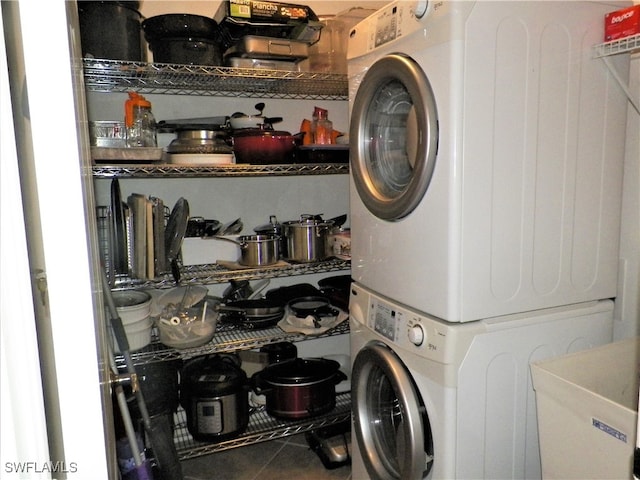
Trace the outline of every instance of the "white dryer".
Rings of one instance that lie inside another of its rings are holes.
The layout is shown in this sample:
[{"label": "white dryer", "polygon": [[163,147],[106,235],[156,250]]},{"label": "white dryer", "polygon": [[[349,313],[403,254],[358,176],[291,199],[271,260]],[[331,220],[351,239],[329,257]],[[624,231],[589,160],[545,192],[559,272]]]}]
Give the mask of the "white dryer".
[{"label": "white dryer", "polygon": [[535,402],[529,368],[530,362],[611,342],[613,325],[613,301],[606,300],[549,309],[532,314],[520,314],[460,324],[444,322],[409,309],[354,284],[350,301],[352,404],[354,424],[352,431],[352,480],[381,479],[529,479],[541,477]]},{"label": "white dryer", "polygon": [[[461,322],[616,296],[621,194],[627,104],[624,94],[601,60],[592,58],[592,46],[602,41],[603,15],[621,4],[580,1],[443,1],[398,1],[388,5],[352,28],[348,49],[348,70],[350,99],[352,275],[354,280],[403,304],[451,322]],[[628,55],[611,58],[623,78],[628,72]]]}]

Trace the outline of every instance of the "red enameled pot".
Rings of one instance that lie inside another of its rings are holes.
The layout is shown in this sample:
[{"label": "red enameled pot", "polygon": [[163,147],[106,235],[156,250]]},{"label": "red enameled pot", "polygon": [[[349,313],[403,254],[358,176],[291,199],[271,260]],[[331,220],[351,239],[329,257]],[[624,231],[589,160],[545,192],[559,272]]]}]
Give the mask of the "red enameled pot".
[{"label": "red enameled pot", "polygon": [[293,135],[285,131],[278,131],[256,128],[237,130],[233,134],[232,141],[236,159],[236,163],[243,163],[263,165],[266,164],[285,164],[293,162],[293,157],[296,146],[300,144],[302,140],[302,134]]},{"label": "red enameled pot", "polygon": [[335,386],[342,381],[347,379],[346,375],[339,370],[340,364],[333,360],[321,358],[296,358],[273,364],[254,374],[252,378],[253,388],[256,393],[266,397],[266,407],[267,413],[274,417],[286,419],[300,419],[324,414],[334,409],[336,404],[336,397]]}]

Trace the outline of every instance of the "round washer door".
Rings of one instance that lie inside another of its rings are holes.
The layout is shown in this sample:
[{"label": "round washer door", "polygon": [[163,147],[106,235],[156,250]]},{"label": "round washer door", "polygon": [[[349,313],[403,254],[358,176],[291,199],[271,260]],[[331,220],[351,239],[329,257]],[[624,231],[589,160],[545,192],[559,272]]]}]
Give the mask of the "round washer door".
[{"label": "round washer door", "polygon": [[351,169],[354,182],[359,195],[366,207],[378,218],[391,221],[398,220],[412,212],[422,199],[428,188],[434,169],[438,143],[438,123],[436,105],[432,89],[426,75],[416,62],[405,55],[394,54],[383,57],[372,65],[365,75],[357,91],[351,113],[350,137],[352,142]]},{"label": "round washer door", "polygon": [[419,479],[426,478],[433,465],[433,441],[430,424],[424,403],[410,375],[401,361],[391,349],[379,342],[372,342],[358,352],[352,368],[352,403],[354,426],[354,431],[363,462],[371,478],[376,480]]}]

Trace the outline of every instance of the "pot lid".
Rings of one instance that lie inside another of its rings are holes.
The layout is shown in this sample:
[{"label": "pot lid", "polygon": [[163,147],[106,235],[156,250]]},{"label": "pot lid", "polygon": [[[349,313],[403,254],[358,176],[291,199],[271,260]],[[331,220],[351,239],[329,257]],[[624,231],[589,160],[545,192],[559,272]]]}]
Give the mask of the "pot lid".
[{"label": "pot lid", "polygon": [[228,393],[234,393],[246,385],[247,381],[246,373],[231,359],[226,356],[215,355],[196,358],[185,364],[182,374],[182,382],[184,389],[190,391],[191,394],[197,393],[201,395],[212,394],[218,395]]},{"label": "pot lid", "polygon": [[259,374],[265,381],[273,384],[296,385],[320,382],[324,381],[330,378],[338,371],[340,366],[338,362],[334,360],[322,358],[297,358],[270,365],[262,370]]},{"label": "pot lid", "polygon": [[283,131],[273,130],[269,128],[244,128],[246,129],[234,130],[233,135],[234,138],[245,137],[290,137],[293,135],[287,131]]},{"label": "pot lid", "polygon": [[210,117],[192,118],[166,120],[162,120],[157,123],[157,128],[158,132],[162,133],[186,130],[213,130],[218,131],[227,129],[229,117],[225,116],[214,116]]},{"label": "pot lid", "polygon": [[320,215],[301,215],[299,220],[286,221],[283,225],[288,226],[308,227],[321,226],[334,226],[334,220],[323,220]]},{"label": "pot lid", "polygon": [[254,228],[254,232],[258,233],[265,232],[273,232],[280,233],[282,230],[282,225],[278,221],[276,215],[270,215],[270,223],[258,226]]}]

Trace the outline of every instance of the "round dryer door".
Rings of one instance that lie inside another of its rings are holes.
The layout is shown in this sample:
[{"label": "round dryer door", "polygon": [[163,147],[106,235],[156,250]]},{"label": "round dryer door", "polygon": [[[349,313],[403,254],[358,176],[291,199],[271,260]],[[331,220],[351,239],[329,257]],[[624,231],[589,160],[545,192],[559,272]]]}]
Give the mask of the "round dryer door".
[{"label": "round dryer door", "polygon": [[400,53],[383,57],[372,65],[363,78],[355,97],[351,113],[350,137],[352,142],[351,165],[353,179],[358,193],[366,207],[378,218],[391,221],[400,219],[413,211],[422,199],[427,190],[434,170],[438,141],[438,122],[434,95],[427,77],[416,62]]},{"label": "round dryer door", "polygon": [[433,440],[429,421],[425,406],[413,381],[403,364],[393,351],[380,342],[373,342],[358,352],[352,370],[352,402],[354,430],[363,461],[370,476],[377,480],[414,479],[424,479],[429,473],[433,464]]}]

